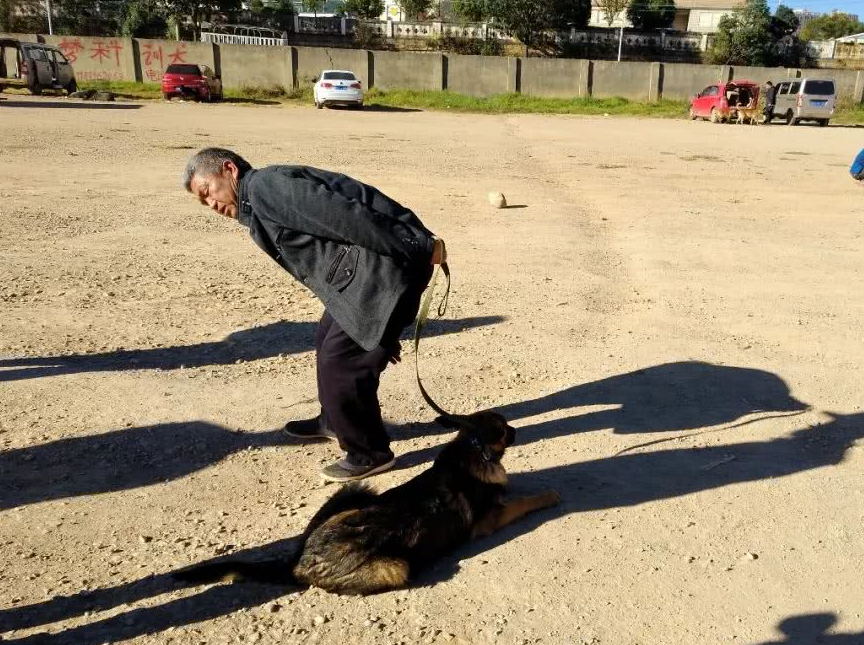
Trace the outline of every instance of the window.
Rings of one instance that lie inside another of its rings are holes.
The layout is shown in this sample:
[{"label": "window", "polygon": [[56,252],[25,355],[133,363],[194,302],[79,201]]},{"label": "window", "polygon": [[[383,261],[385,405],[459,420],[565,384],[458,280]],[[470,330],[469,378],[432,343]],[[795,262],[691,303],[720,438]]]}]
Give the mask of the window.
[{"label": "window", "polygon": [[61,51],[53,51],[54,57],[56,62],[63,64],[68,64],[68,61]]},{"label": "window", "polygon": [[179,74],[184,75],[199,76],[201,75],[201,71],[197,65],[191,64],[173,64],[168,66],[166,73],[171,74]]},{"label": "window", "polygon": [[835,93],[834,82],[829,80],[807,80],[804,87],[804,94],[811,95],[832,95]]},{"label": "window", "polygon": [[789,83],[780,83],[777,87],[777,94],[787,94],[788,92],[789,87]]},{"label": "window", "polygon": [[797,94],[799,90],[801,85],[801,81],[799,81],[791,83],[789,90],[789,94]]},{"label": "window", "polygon": [[45,54],[44,50],[35,48],[29,48],[28,53],[30,58],[37,61],[46,61],[47,63],[47,58]]},{"label": "window", "polygon": [[338,80],[353,81],[357,80],[354,74],[350,72],[327,72],[322,75],[322,80]]}]

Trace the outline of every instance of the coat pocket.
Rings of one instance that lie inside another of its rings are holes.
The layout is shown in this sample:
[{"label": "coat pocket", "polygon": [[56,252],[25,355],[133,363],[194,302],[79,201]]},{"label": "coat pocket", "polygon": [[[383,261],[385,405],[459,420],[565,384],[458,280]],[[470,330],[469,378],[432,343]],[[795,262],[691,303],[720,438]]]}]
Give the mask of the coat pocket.
[{"label": "coat pocket", "polygon": [[326,281],[334,290],[342,292],[353,281],[356,276],[359,258],[359,248],[353,246],[342,246],[328,271]]}]

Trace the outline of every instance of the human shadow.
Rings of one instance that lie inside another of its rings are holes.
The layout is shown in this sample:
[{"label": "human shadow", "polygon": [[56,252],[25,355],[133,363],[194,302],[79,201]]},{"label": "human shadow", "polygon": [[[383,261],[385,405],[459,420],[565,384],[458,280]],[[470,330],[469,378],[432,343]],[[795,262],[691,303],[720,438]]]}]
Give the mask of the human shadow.
[{"label": "human shadow", "polygon": [[251,447],[268,447],[288,443],[279,430],[257,433],[236,432],[205,422],[169,423],[116,430],[96,435],[66,439],[0,452],[0,510],[50,500],[125,490],[179,478],[212,465],[230,455]]},{"label": "human shadow", "polygon": [[757,645],[862,645],[864,641],[864,632],[832,634],[826,632],[837,623],[837,616],[832,613],[815,613],[791,617],[780,622],[777,628],[785,637],[781,640],[766,641]]},{"label": "human shadow", "polygon": [[[126,349],[100,353],[45,357],[25,357],[0,359],[0,382],[88,372],[151,369],[170,370],[253,361],[285,354],[293,354],[314,349],[316,323],[308,322],[282,321],[234,332],[221,340],[162,348]],[[501,323],[506,318],[492,315],[460,319],[430,320],[425,332],[427,336],[443,335],[471,328]],[[410,332],[406,329],[403,338]]]},{"label": "human shadow", "polygon": [[[459,559],[472,557],[530,531],[548,521],[574,513],[631,506],[764,479],[779,479],[790,475],[839,464],[855,441],[864,438],[864,413],[848,415],[831,415],[831,421],[812,427],[804,427],[784,437],[726,445],[691,448],[679,448],[622,454],[528,472],[509,474],[509,487],[515,496],[554,488],[563,498],[559,506],[531,515],[489,537],[466,546],[428,573],[424,583],[433,584],[449,578],[459,570]],[[525,433],[525,428],[517,430],[516,444]]]},{"label": "human shadow", "polygon": [[107,103],[93,103],[57,101],[32,101],[8,100],[3,103],[3,108],[39,108],[62,109],[93,109],[116,110],[132,110],[141,108],[141,104]]},{"label": "human shadow", "polygon": [[[293,590],[283,585],[238,584],[213,586],[193,595],[171,600],[161,605],[134,609],[54,634],[40,633],[25,637],[4,640],[2,642],[38,645],[101,645],[158,633],[170,628],[187,625],[219,617],[242,609],[254,607],[279,598]],[[0,633],[37,627],[81,616],[88,612],[100,612],[183,589],[191,585],[178,581],[169,572],[147,576],[141,579],[107,588],[79,592],[73,595],[56,597],[46,601],[24,606],[0,609]],[[215,557],[201,564],[217,563],[228,559],[240,559],[253,561],[290,558],[298,546],[298,535],[261,546],[237,551],[228,555]]]},{"label": "human shadow", "polygon": [[619,434],[650,433],[696,429],[735,421],[749,414],[760,412],[789,413],[806,411],[810,407],[792,397],[787,385],[779,376],[763,370],[720,365],[697,361],[684,361],[658,365],[575,386],[544,396],[503,406],[495,409],[510,420],[579,407],[596,406],[617,406],[612,408],[532,425],[529,429],[531,440],[601,429],[610,429]]}]

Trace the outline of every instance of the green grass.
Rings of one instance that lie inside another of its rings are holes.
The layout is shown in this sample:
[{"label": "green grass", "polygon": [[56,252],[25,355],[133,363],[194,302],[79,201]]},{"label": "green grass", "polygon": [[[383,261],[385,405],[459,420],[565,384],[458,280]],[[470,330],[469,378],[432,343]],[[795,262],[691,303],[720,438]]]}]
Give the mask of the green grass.
[{"label": "green grass", "polygon": [[659,117],[681,117],[687,114],[688,102],[665,100],[652,103],[632,101],[620,97],[604,99],[585,98],[559,99],[535,97],[516,93],[503,94],[485,98],[472,97],[447,91],[426,91],[396,90],[384,92],[373,88],[366,94],[366,103],[374,105],[492,114],[515,113],[569,114]]},{"label": "green grass", "polygon": [[79,90],[86,90],[93,89],[112,92],[121,97],[131,99],[160,99],[162,96],[161,89],[161,85],[157,83],[142,83],[123,81],[82,81],[78,83]]},{"label": "green grass", "polygon": [[[380,90],[373,88],[366,93],[366,104],[389,107],[489,114],[561,114],[677,118],[686,118],[688,106],[686,101],[663,100],[651,103],[634,101],[618,97],[605,99],[585,98],[561,99],[543,98],[514,93],[478,98],[447,91]],[[226,101],[238,103],[261,104],[287,103],[312,105],[312,85],[305,82],[301,88],[286,88],[282,86],[225,88]],[[80,89],[97,89],[111,91],[124,98],[149,100],[161,98],[160,85],[155,83],[93,81],[80,83]],[[839,104],[833,120],[838,123],[851,124],[864,124],[864,105],[854,105],[850,101]]]}]

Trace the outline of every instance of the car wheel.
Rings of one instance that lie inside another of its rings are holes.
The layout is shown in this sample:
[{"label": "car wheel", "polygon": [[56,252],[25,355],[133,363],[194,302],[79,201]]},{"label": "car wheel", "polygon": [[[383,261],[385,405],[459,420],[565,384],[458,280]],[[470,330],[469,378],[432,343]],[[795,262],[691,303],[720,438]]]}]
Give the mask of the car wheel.
[{"label": "car wheel", "polygon": [[695,120],[698,118],[693,107],[691,106],[689,110],[689,117],[691,120]]},{"label": "car wheel", "polygon": [[818,122],[820,127],[824,127],[828,125],[829,123],[829,119],[819,119]]},{"label": "car wheel", "polygon": [[324,105],[325,104],[318,102],[316,99],[315,104],[316,108],[319,109],[323,109]]},{"label": "car wheel", "polygon": [[721,118],[716,108],[712,108],[710,114],[710,121],[713,123],[717,123],[721,122]]},{"label": "car wheel", "polygon": [[798,125],[798,119],[794,117],[794,112],[790,109],[786,115],[786,125],[793,126]]},{"label": "car wheel", "polygon": [[163,99],[170,102],[171,100],[171,94],[167,93],[163,93]]},{"label": "car wheel", "polygon": [[76,81],[74,79],[70,81],[71,82],[66,86],[67,95],[70,95],[74,93],[78,90]]}]

